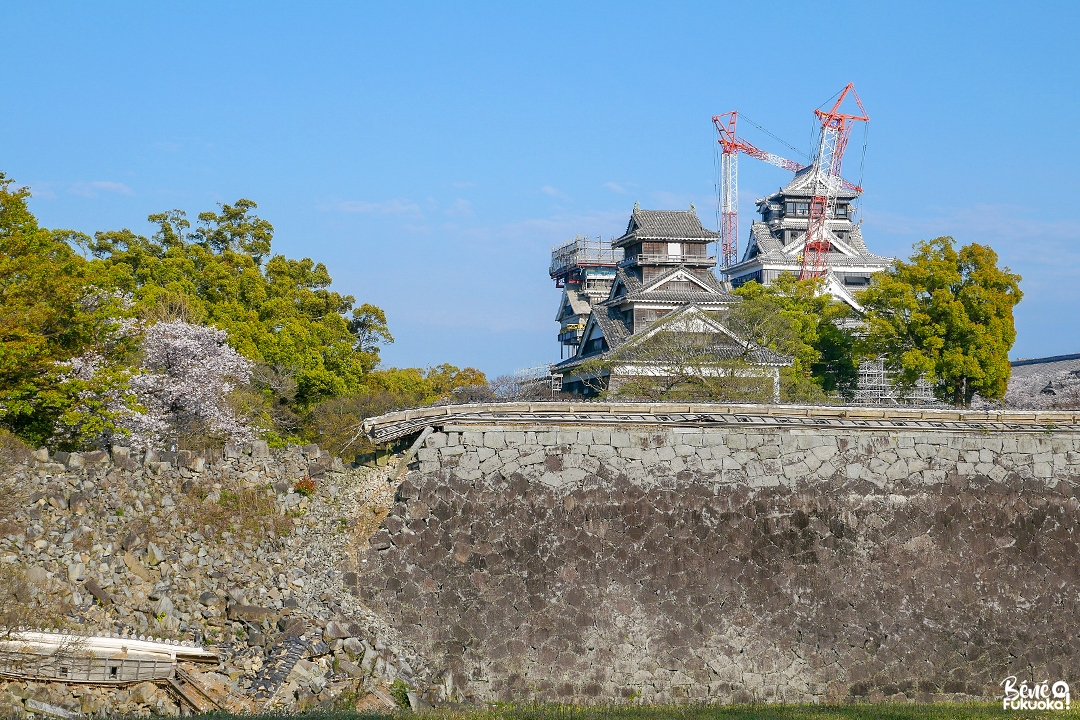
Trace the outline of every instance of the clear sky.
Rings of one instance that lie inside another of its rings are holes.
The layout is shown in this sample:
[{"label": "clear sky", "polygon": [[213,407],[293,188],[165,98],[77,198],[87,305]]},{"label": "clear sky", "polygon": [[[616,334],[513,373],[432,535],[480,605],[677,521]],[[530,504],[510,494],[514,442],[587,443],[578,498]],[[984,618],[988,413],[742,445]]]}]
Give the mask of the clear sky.
[{"label": "clear sky", "polygon": [[[396,343],[383,353],[387,364],[420,366],[449,362],[499,374],[557,359],[555,311],[560,297],[547,276],[550,248],[579,234],[621,235],[635,201],[650,209],[683,209],[693,202],[707,227],[716,228],[713,114],[735,109],[803,151],[808,151],[813,109],[853,80],[871,118],[865,162],[864,238],[875,253],[907,257],[915,240],[943,235],[990,244],[1023,279],[1014,357],[1080,352],[1080,139],[1080,11],[1077,3],[958,2],[702,3],[514,3],[28,2],[9,0],[0,6],[0,41],[6,65],[0,79],[0,168],[33,190],[32,208],[46,226],[91,231],[126,227],[149,234],[146,215],[175,207],[196,214],[244,196],[276,227],[275,250],[326,262],[338,290],[385,308]],[[776,190],[790,174],[743,157],[740,166],[741,244],[749,227],[755,198]],[[787,148],[744,123],[745,135],[765,149],[792,156]],[[856,175],[862,138],[857,130],[844,175]]]}]

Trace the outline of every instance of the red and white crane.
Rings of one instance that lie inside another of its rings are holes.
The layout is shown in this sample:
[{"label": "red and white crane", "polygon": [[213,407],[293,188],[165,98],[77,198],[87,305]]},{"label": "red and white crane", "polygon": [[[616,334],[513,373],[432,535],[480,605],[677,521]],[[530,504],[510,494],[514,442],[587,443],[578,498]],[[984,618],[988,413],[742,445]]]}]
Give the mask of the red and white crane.
[{"label": "red and white crane", "polygon": [[[815,155],[812,161],[812,194],[809,206],[809,214],[800,279],[823,276],[827,270],[827,258],[831,245],[825,221],[834,208],[836,195],[843,183],[840,175],[842,159],[855,121],[869,122],[869,118],[851,82],[842,91],[831,109],[827,111],[815,110],[815,114],[821,123]],[[861,114],[855,115],[840,112],[841,105],[850,91]]]},{"label": "red and white crane", "polygon": [[[813,226],[815,202],[811,202],[811,222],[808,226],[807,249],[813,248],[813,253],[804,251],[801,277],[811,277],[823,274],[829,247],[827,235],[824,231],[824,219],[835,198],[837,186],[858,194],[862,192],[862,188],[839,177],[841,161],[849,136],[853,120],[869,121],[851,82],[844,89],[830,111],[814,110],[822,125],[817,152],[811,164],[818,168],[813,186],[814,199],[823,198],[817,225]],[[778,167],[797,173],[808,166],[762,150],[736,134],[738,111],[731,111],[711,118],[719,134],[718,141],[722,148],[720,194],[721,216],[721,242],[722,268],[737,263],[738,235],[737,198],[737,157],[740,152]],[[840,106],[850,90],[863,115],[857,116],[839,113]],[[810,227],[817,227],[814,236],[809,233]],[[811,269],[807,270],[809,256]]]}]

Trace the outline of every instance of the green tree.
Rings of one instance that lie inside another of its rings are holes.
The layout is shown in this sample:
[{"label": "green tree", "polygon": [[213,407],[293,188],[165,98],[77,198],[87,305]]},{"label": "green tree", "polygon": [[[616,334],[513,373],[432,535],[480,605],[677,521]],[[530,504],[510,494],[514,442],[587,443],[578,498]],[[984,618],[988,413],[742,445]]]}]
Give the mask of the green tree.
[{"label": "green tree", "polygon": [[219,212],[201,212],[197,229],[192,230],[184,212],[177,210],[148,216],[159,229],[150,239],[127,230],[96,233],[93,239],[83,239],[94,255],[121,272],[123,287],[132,293],[140,317],[203,323],[227,331],[230,344],[246,357],[275,369],[270,375],[288,375],[292,392],[282,397],[269,385],[264,387],[270,402],[285,402],[302,413],[324,399],[358,391],[365,375],[379,364],[379,346],[393,341],[380,308],[366,304],[354,309],[354,297],[330,291],[331,278],[325,265],[307,258],[295,260],[271,253],[273,225],[251,213],[258,206],[243,198],[232,205],[222,204]]},{"label": "green tree", "polygon": [[1020,276],[997,266],[998,257],[991,248],[973,243],[955,251],[953,237],[942,237],[918,243],[908,262],[898,262],[893,268],[875,275],[870,287],[858,296],[865,309],[865,353],[884,356],[887,368],[896,372],[899,385],[910,388],[921,376],[933,381],[936,396],[959,406],[969,406],[976,392],[988,401],[1003,398],[1011,371],[1008,355],[1015,339],[1013,308],[1021,299]]},{"label": "green tree", "polygon": [[727,324],[732,330],[770,349],[792,356],[794,364],[781,370],[782,396],[786,401],[805,402],[823,401],[827,395],[838,394],[846,398],[854,393],[858,372],[857,363],[854,357],[854,337],[844,322],[850,315],[850,307],[823,291],[821,279],[800,280],[790,273],[783,273],[768,288],[756,282],[746,283],[734,291],[744,300],[733,312]]},{"label": "green tree", "polygon": [[67,242],[80,236],[66,231],[51,232],[40,226],[26,204],[30,194],[28,188],[11,188],[13,181],[0,172],[0,424],[31,443],[40,444],[52,437],[57,422],[71,406],[74,396],[94,390],[86,383],[70,381],[63,363],[93,348],[102,356],[124,353],[123,345],[107,341],[124,311],[124,298],[112,291],[116,284],[106,269],[83,258]]}]

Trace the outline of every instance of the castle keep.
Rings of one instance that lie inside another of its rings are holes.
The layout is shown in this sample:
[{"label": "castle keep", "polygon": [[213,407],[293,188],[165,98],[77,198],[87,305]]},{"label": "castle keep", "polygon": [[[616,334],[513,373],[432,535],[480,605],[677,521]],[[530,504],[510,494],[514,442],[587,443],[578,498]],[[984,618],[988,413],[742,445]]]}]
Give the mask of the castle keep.
[{"label": "castle keep", "polygon": [[[753,223],[748,243],[740,262],[723,269],[733,288],[753,280],[767,286],[773,283],[784,271],[798,276],[802,268],[810,210],[813,166],[800,170],[786,187],[756,202],[760,219]],[[860,223],[855,220],[855,191],[842,189],[837,191],[836,203],[828,210],[825,226],[829,241],[829,251],[826,258],[826,287],[830,293],[857,308],[852,293],[869,286],[871,274],[887,269],[894,259],[877,255],[870,251],[863,240]]]}]

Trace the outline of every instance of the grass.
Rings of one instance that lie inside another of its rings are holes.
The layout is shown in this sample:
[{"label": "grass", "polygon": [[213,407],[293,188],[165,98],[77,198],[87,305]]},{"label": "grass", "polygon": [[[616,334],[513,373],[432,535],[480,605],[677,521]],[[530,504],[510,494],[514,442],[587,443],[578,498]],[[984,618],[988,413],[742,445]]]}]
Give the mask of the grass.
[{"label": "grass", "polygon": [[187,517],[197,518],[198,529],[209,539],[219,540],[224,532],[230,532],[242,539],[260,539],[272,531],[278,538],[287,535],[292,531],[292,517],[280,515],[272,492],[267,488],[246,487],[234,482],[224,484],[216,501],[210,499],[212,487],[208,481],[193,486],[184,499],[184,511]]},{"label": "grass", "polygon": [[[408,716],[450,720],[980,720],[987,718],[1045,719],[1075,717],[1079,712],[1004,712],[999,704],[940,704],[912,705],[850,705],[838,706],[804,705],[703,706],[699,705],[640,707],[502,706],[462,711],[434,711],[414,714],[408,711],[376,713],[312,710],[292,715],[263,715],[260,720],[383,720]],[[224,720],[225,716],[215,715],[213,720]]]}]

